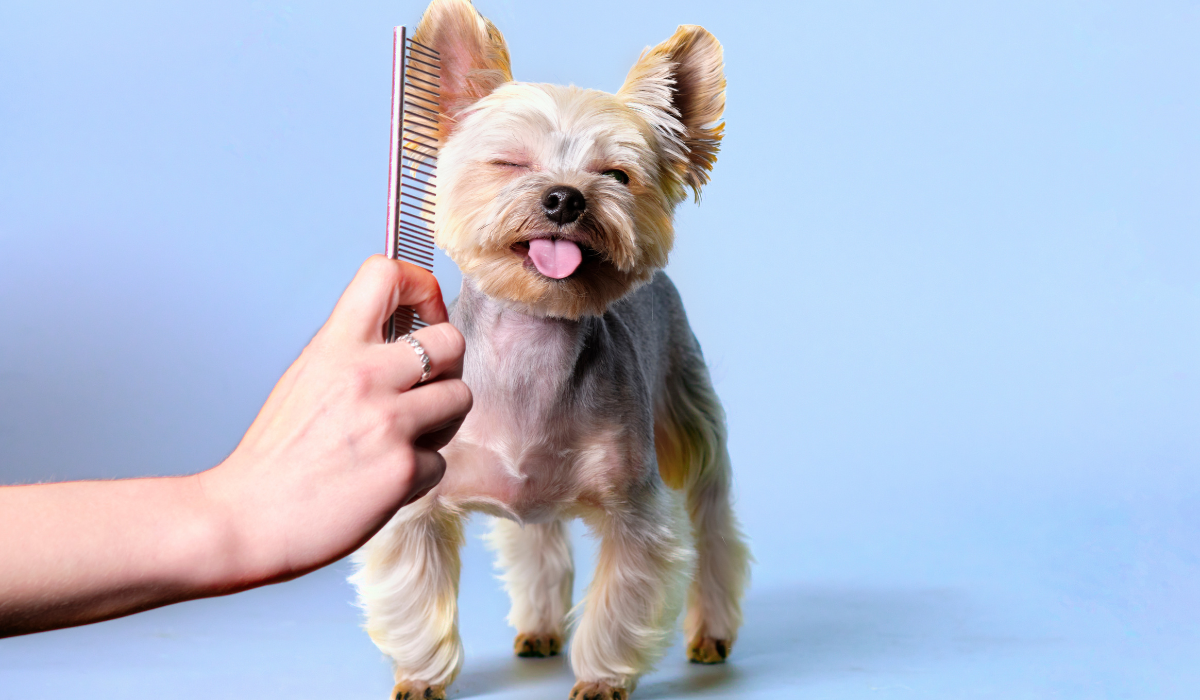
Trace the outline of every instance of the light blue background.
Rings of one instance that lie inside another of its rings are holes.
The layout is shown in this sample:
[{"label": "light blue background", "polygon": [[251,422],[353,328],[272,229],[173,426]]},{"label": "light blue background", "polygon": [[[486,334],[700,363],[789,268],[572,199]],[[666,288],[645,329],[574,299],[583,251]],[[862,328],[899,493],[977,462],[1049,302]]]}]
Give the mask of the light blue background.
[{"label": "light blue background", "polygon": [[[682,205],[671,267],[729,413],[740,512],[757,556],[746,629],[727,668],[689,668],[675,648],[638,697],[966,698],[1193,698],[1200,692],[1200,6],[1193,2],[527,2],[478,0],[509,40],[516,77],[615,90],[642,47],[668,37],[680,22],[703,24],[725,44],[729,84],[726,141],[702,206]],[[422,3],[72,3],[7,0],[0,7],[0,482],[189,473],[217,464],[234,446],[274,382],[316,330],[361,260],[382,247],[392,25],[417,20]],[[386,665],[357,626],[344,564],[288,584],[73,630],[0,641],[0,698],[384,698],[391,681]],[[504,601],[477,541],[466,552],[461,613],[469,660],[455,693],[564,698],[571,682],[563,663],[510,661]],[[457,289],[457,272],[443,261],[438,271],[448,292]],[[578,559],[585,574],[592,546],[581,540]]]}]

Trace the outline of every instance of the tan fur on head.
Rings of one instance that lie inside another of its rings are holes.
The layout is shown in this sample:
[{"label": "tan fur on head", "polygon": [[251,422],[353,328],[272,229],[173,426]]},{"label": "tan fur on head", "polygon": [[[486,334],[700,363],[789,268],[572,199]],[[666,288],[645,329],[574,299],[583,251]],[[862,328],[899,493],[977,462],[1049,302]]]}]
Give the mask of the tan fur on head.
[{"label": "tan fur on head", "polygon": [[[664,267],[673,244],[673,213],[689,186],[698,196],[715,160],[721,136],[724,89],[720,44],[702,28],[685,25],[661,45],[644,52],[617,95],[579,88],[512,82],[504,37],[465,0],[434,0],[414,35],[442,54],[442,121],[435,240],[484,293],[528,313],[573,319],[601,313]],[[522,254],[531,238],[551,236],[577,242],[584,254],[583,263],[566,279],[552,279],[539,273]],[[547,221],[540,206],[544,192],[560,184],[580,190],[588,206],[578,220],[561,226]],[[622,170],[630,180],[626,185],[603,173]]]}]

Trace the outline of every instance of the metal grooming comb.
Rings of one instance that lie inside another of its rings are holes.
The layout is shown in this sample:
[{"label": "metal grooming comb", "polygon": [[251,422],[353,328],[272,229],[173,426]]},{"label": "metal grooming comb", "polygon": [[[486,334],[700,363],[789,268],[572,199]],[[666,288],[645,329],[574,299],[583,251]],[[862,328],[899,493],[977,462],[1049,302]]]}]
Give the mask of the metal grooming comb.
[{"label": "metal grooming comb", "polygon": [[[393,80],[386,253],[389,258],[403,260],[432,271],[434,250],[433,231],[438,147],[437,138],[439,109],[440,59],[438,52],[407,37],[405,26],[394,27]],[[427,325],[411,307],[400,306],[384,328],[385,339],[390,342],[410,331]]]}]

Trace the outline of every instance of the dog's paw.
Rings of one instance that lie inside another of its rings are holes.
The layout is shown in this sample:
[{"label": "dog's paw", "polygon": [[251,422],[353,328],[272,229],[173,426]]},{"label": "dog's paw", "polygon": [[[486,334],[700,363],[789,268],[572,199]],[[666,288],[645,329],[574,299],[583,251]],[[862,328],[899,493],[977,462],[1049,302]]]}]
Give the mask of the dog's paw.
[{"label": "dog's paw", "polygon": [[414,681],[401,681],[396,684],[392,691],[391,700],[445,700],[446,696],[444,686],[430,685]]},{"label": "dog's paw", "polygon": [[551,633],[544,634],[530,633],[521,633],[516,636],[514,643],[514,650],[517,656],[527,658],[539,658],[556,656],[561,652],[562,641],[559,635]]},{"label": "dog's paw", "polygon": [[705,636],[701,636],[694,639],[688,644],[687,651],[689,661],[693,663],[708,664],[717,664],[725,661],[731,649],[732,645],[729,641]]},{"label": "dog's paw", "polygon": [[614,687],[602,681],[578,681],[573,687],[569,696],[569,700],[628,700],[629,695],[625,688]]}]

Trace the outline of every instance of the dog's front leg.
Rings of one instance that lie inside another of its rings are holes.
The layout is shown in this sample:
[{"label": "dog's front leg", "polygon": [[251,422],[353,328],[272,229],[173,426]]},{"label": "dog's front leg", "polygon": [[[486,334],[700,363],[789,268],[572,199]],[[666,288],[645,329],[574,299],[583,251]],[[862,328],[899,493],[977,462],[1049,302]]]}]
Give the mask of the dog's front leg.
[{"label": "dog's front leg", "polygon": [[457,626],[457,595],[460,570],[460,551],[463,541],[463,518],[460,513],[441,507],[431,494],[400,510],[393,520],[359,551],[356,558],[361,567],[352,580],[358,588],[360,603],[367,613],[367,631],[377,646],[393,659],[396,684],[392,694],[392,700],[443,699],[447,687],[461,669],[463,652]]},{"label": "dog's front leg", "polygon": [[524,657],[556,656],[562,647],[567,613],[570,609],[574,575],[572,552],[566,524],[561,520],[540,524],[521,524],[502,518],[495,518],[488,540],[490,546],[497,551],[497,563],[504,572],[502,577],[512,602],[508,621],[517,631],[514,647],[516,655]]},{"label": "dog's front leg", "polygon": [[685,579],[691,560],[686,519],[680,495],[655,480],[619,504],[585,517],[589,525],[601,538],[597,570],[584,602],[584,611],[572,640],[571,659],[577,682],[570,695],[573,700],[623,700],[632,691],[639,677],[650,669],[668,645],[682,602]]}]

